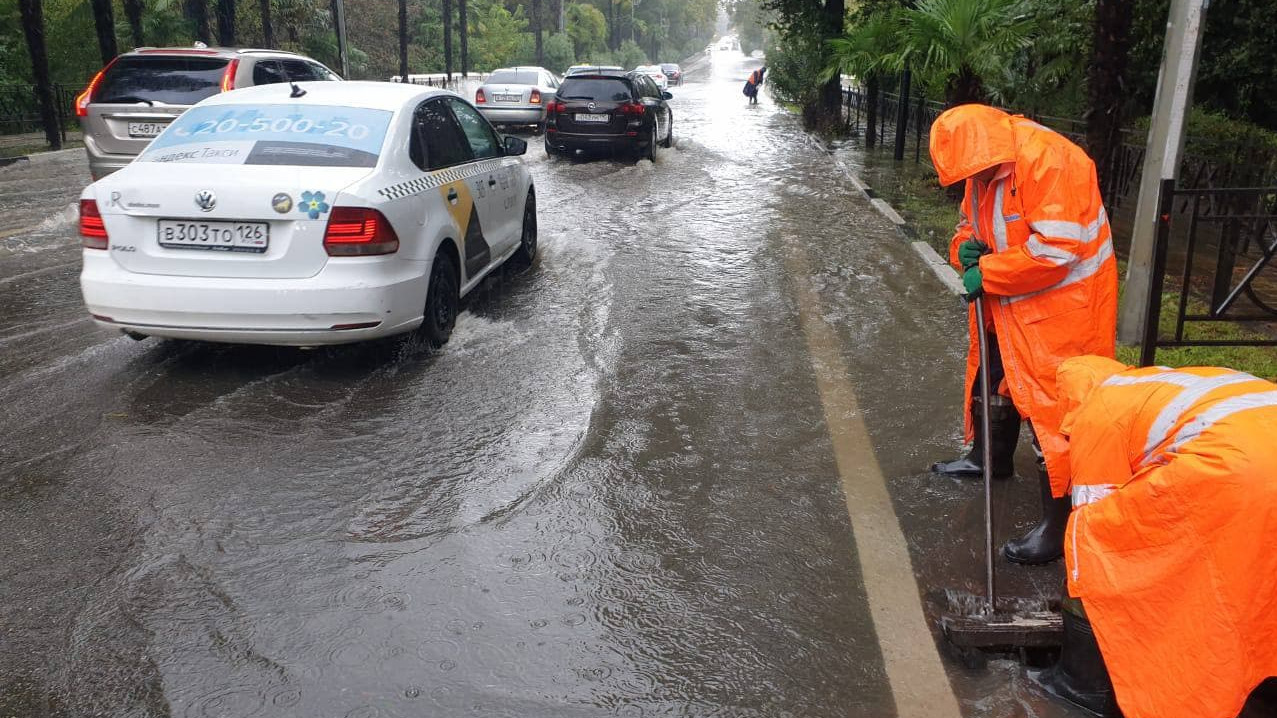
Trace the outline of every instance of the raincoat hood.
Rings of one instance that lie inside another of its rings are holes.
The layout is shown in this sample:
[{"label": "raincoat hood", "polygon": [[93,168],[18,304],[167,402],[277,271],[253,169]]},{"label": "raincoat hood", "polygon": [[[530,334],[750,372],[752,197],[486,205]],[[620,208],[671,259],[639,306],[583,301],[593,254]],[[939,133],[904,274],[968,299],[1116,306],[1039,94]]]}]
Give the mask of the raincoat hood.
[{"label": "raincoat hood", "polygon": [[1063,418],[1060,428],[1062,434],[1070,435],[1075,415],[1081,406],[1103,382],[1113,376],[1130,368],[1118,361],[1100,356],[1087,355],[1067,359],[1061,363],[1057,371],[1057,386],[1059,393],[1059,405]]},{"label": "raincoat hood", "polygon": [[942,186],[947,186],[968,178],[990,167],[1014,161],[1016,157],[1015,134],[1011,115],[990,106],[974,104],[966,104],[947,110],[938,117],[931,128],[929,149]]}]

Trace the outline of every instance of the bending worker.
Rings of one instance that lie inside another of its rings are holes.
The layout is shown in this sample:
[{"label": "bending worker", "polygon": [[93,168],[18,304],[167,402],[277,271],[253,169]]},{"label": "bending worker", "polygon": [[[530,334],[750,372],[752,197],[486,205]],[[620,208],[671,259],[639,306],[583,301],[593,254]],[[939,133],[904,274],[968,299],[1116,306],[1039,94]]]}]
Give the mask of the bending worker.
[{"label": "bending worker", "polygon": [[1114,715],[1113,696],[1127,718],[1235,718],[1255,688],[1277,669],[1277,385],[1240,372],[1217,368],[1131,368],[1102,357],[1077,357],[1061,363],[1058,376],[1064,432],[1068,436],[1073,475],[1073,509],[1066,541],[1065,643],[1060,662],[1037,678],[1049,691],[1105,715]]},{"label": "bending worker", "polygon": [[[1081,149],[1059,134],[1029,120],[984,105],[956,106],[940,115],[931,129],[930,152],[942,186],[966,180],[960,223],[951,242],[951,261],[962,270],[967,293],[982,293],[986,302],[993,406],[981,407],[977,398],[978,354],[973,311],[968,313],[969,345],[965,385],[967,438],[973,442],[969,454],[955,461],[934,464],[933,471],[949,475],[980,477],[983,441],[992,443],[995,476],[1011,476],[1022,415],[1029,420],[1039,454],[1038,473],[1043,514],[1041,521],[1024,536],[1007,542],[1002,551],[1009,560],[1033,565],[1059,559],[1070,506],[1068,492],[1070,475],[1066,442],[1059,430],[1061,414],[1055,396],[1056,369],[1062,360],[1084,354],[1115,355],[1117,276],[1109,225],[1100,195],[1094,164]],[[990,411],[992,437],[979,436],[976,412]]]}]

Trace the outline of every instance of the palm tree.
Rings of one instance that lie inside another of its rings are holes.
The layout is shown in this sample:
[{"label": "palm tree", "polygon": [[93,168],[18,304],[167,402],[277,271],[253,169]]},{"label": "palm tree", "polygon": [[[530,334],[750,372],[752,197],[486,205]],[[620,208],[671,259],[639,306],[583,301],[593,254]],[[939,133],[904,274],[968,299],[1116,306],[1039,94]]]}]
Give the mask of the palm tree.
[{"label": "palm tree", "polygon": [[1132,4],[1121,0],[1097,0],[1094,21],[1094,53],[1088,79],[1087,148],[1096,164],[1101,187],[1105,187],[1113,171],[1114,153],[1121,143],[1122,109],[1125,98],[1124,80],[1131,43],[1130,33],[1133,16]]},{"label": "palm tree", "polygon": [[19,8],[27,43],[42,123],[47,141],[51,149],[60,150],[62,145],[61,131],[56,114],[50,77],[45,35],[42,0],[19,0]]},{"label": "palm tree", "polygon": [[915,8],[902,11],[904,42],[900,59],[910,65],[927,84],[943,87],[948,106],[983,101],[990,95],[986,81],[1004,74],[1016,54],[1029,46],[1036,26],[1023,0],[920,0]]},{"label": "palm tree", "polygon": [[142,0],[123,0],[123,8],[130,30],[132,42],[134,47],[139,47],[145,44],[142,15],[143,11],[143,5]]},{"label": "palm tree", "polygon": [[878,95],[882,78],[901,69],[902,63],[901,52],[902,44],[900,14],[894,10],[884,9],[871,14],[841,37],[828,41],[833,61],[824,73],[826,80],[845,74],[850,75],[863,82],[866,98],[866,146],[872,147],[876,144]]},{"label": "palm tree", "polygon": [[118,53],[115,34],[115,23],[112,4],[110,0],[93,0],[91,4],[94,16],[101,58],[104,65],[110,62]]},{"label": "palm tree", "polygon": [[259,0],[260,11],[264,43],[266,48],[275,48],[274,30],[271,13],[272,7],[271,0]]}]

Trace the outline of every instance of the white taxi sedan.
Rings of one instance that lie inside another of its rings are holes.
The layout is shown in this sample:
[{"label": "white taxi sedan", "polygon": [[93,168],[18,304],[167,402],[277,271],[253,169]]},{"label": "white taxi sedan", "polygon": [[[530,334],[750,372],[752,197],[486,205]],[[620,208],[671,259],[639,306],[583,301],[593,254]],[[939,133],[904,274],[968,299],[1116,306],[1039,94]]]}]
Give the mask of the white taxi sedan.
[{"label": "white taxi sedan", "polygon": [[367,82],[262,85],[214,96],[180,115],[131,165],[85,188],[80,200],[80,231],[84,248],[80,289],[93,319],[136,338],[151,336],[223,342],[303,346],[348,343],[421,329],[428,341],[437,346],[449,339],[461,298],[507,259],[530,264],[537,250],[535,189],[519,155],[526,153],[526,141],[500,136],[473,106],[452,92],[413,85]]}]

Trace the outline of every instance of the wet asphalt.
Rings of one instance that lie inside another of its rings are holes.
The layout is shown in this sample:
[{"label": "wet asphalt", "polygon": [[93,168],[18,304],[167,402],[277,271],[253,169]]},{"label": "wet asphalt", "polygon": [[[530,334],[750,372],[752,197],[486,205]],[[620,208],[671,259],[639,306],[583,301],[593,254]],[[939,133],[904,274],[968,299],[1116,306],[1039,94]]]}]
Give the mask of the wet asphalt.
[{"label": "wet asphalt", "polygon": [[[530,270],[501,272],[469,297],[450,344],[438,352],[401,340],[311,351],[130,339],[89,322],[79,297],[74,201],[88,178],[80,153],[52,155],[0,170],[0,581],[0,716],[337,716],[893,716],[929,685],[911,685],[883,660],[905,628],[884,623],[858,544],[845,488],[861,478],[836,461],[833,439],[845,421],[865,429],[865,457],[890,493],[885,521],[901,528],[908,551],[888,570],[915,582],[928,632],[956,592],[982,591],[982,503],[979,485],[930,477],[924,467],[958,448],[964,309],[922,265],[900,234],[834,170],[830,158],[769,95],[748,107],[739,88],[756,61],[721,52],[672,93],[677,144],[650,161],[547,159],[535,137],[527,159],[538,187],[542,253]],[[1015,661],[965,669],[935,645],[948,685],[964,716],[1073,716],[1036,693]],[[1000,539],[1031,523],[1035,489],[1023,478],[999,485],[996,503]],[[1005,594],[1042,602],[1059,594],[1061,570],[1000,566]],[[855,412],[828,412],[828,385],[855,392]],[[1019,467],[1027,478],[1032,456],[1023,445]]]}]

